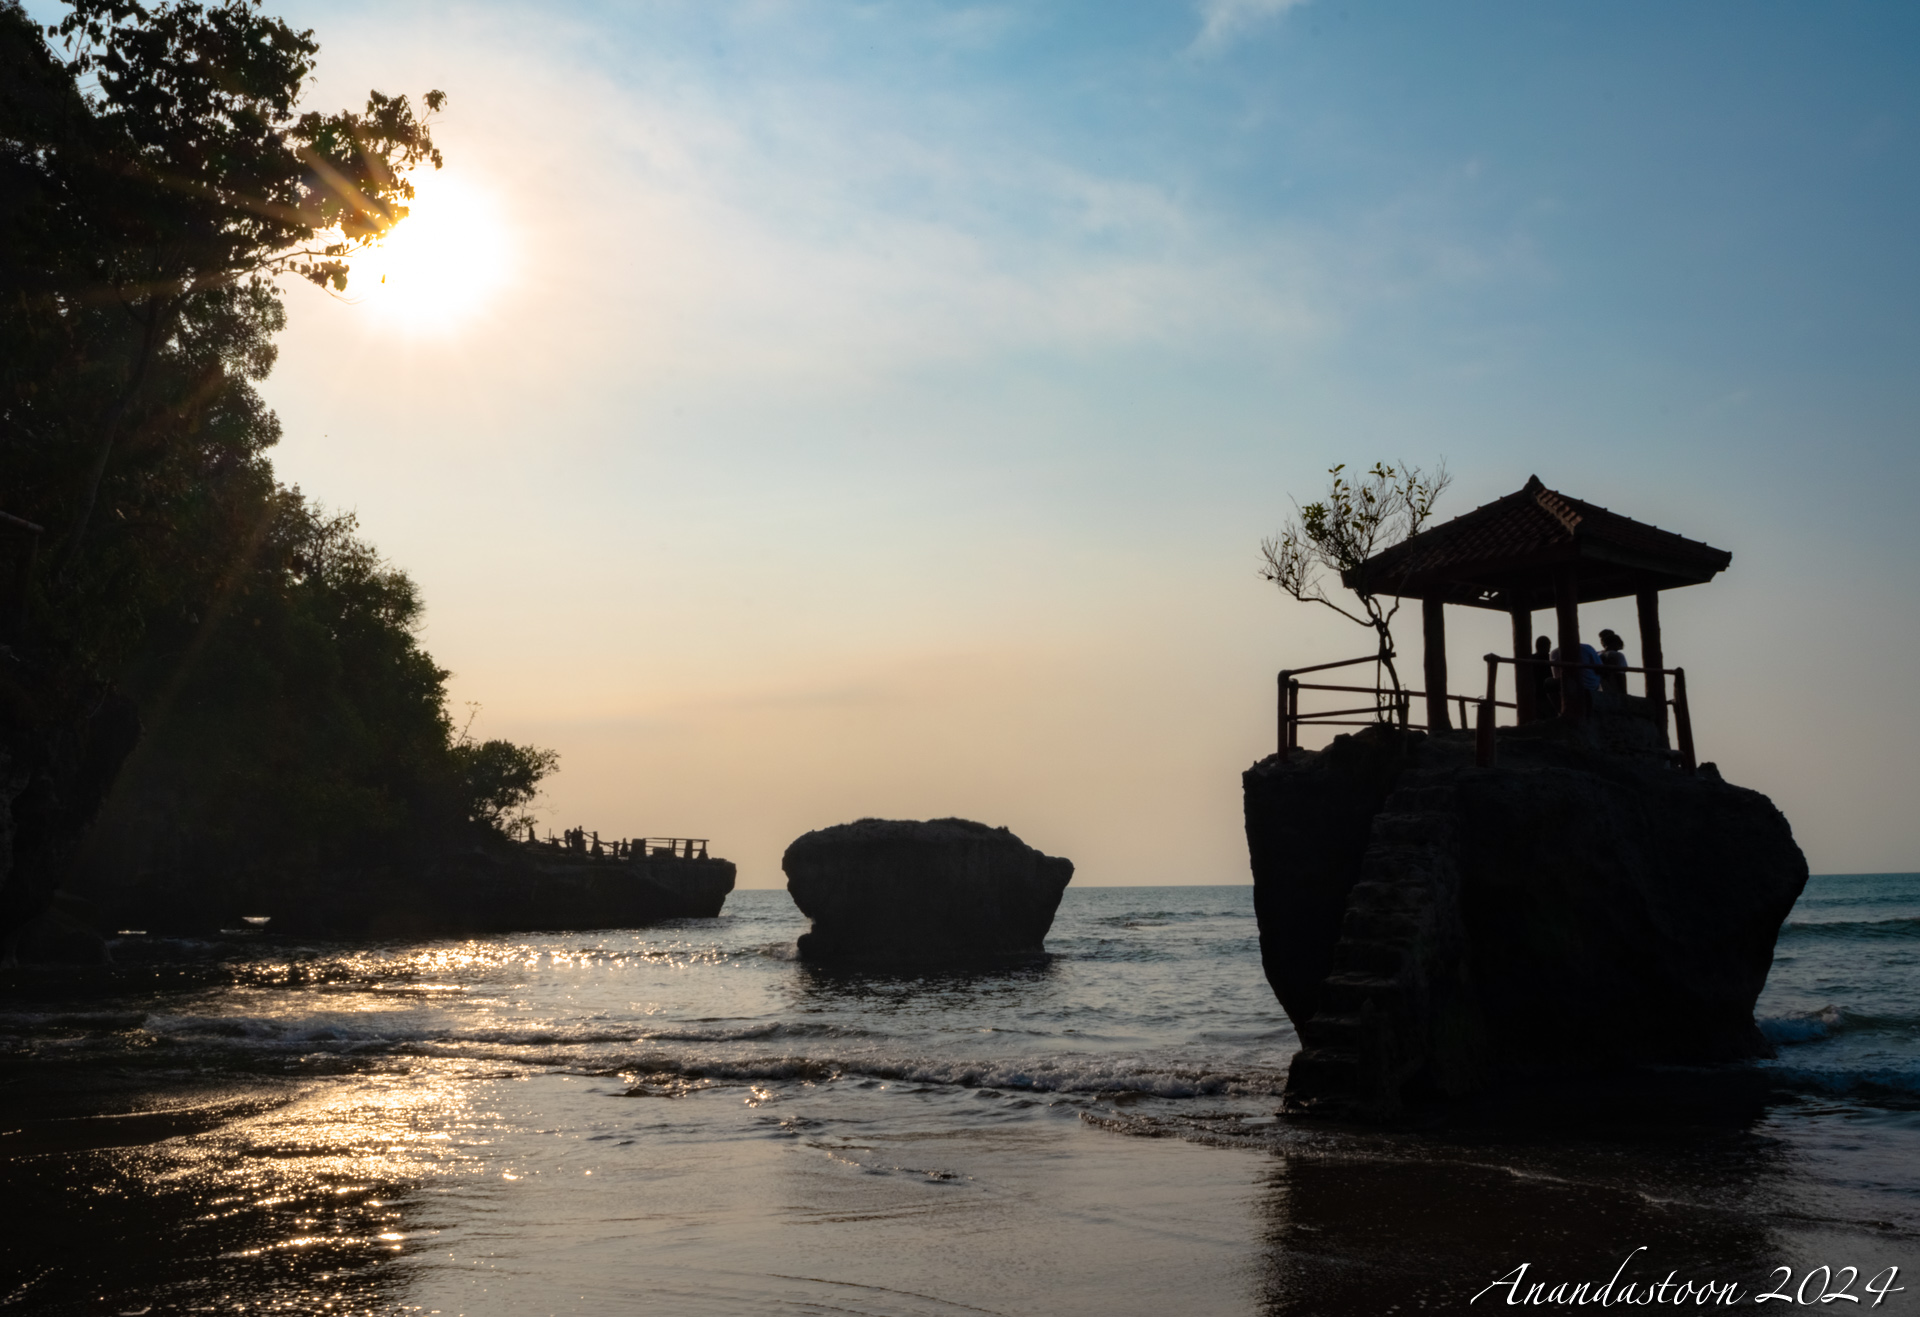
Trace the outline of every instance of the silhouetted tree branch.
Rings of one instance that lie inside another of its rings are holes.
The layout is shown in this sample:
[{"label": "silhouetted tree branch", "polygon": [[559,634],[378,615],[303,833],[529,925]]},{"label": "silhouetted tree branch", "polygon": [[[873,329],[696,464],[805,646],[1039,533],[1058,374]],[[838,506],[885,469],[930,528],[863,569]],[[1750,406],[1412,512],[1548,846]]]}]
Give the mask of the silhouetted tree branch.
[{"label": "silhouetted tree branch", "polygon": [[407,174],[418,165],[442,165],[426,120],[444,104],[443,92],[427,92],[421,118],[407,97],[370,93],[364,112],[295,112],[319,51],[313,35],[260,12],[257,0],[162,0],[69,0],[67,17],[46,29],[46,69],[88,89],[65,115],[17,116],[4,126],[16,161],[32,169],[62,224],[58,268],[38,271],[41,296],[63,306],[118,306],[131,333],[95,431],[58,552],[54,579],[66,584],[89,538],[103,481],[150,382],[153,357],[171,346],[194,300],[248,279],[286,273],[338,290],[346,288],[351,258],[404,218],[414,191]]},{"label": "silhouetted tree branch", "polygon": [[[1320,604],[1375,633],[1378,659],[1389,680],[1396,705],[1402,688],[1394,663],[1396,652],[1390,628],[1401,604],[1398,596],[1380,594],[1387,582],[1371,579],[1370,561],[1382,551],[1419,533],[1430,519],[1435,502],[1452,481],[1442,461],[1431,473],[1404,463],[1394,466],[1378,462],[1358,480],[1344,477],[1345,463],[1330,469],[1331,482],[1323,499],[1301,506],[1296,499],[1296,514],[1278,536],[1262,541],[1262,574],[1295,600]],[[1325,571],[1342,578],[1353,599],[1351,608],[1329,596],[1322,582]],[[1386,717],[1389,709],[1383,704],[1379,716]]]}]

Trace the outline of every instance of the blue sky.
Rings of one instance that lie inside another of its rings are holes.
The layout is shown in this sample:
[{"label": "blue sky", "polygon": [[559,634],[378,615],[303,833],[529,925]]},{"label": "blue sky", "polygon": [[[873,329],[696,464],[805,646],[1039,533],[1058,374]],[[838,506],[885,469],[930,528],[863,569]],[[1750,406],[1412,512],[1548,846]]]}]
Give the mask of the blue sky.
[{"label": "blue sky", "polygon": [[[1446,459],[1458,479],[1442,512],[1462,512],[1539,474],[1549,485],[1734,551],[1726,577],[1668,598],[1668,654],[1690,670],[1704,755],[1782,804],[1818,871],[1920,866],[1909,759],[1920,717],[1901,662],[1920,642],[1913,493],[1920,418],[1920,10],[1901,5],[1171,2],[1127,5],[744,4],[290,5],[324,46],[314,104],[352,103],[366,90],[448,90],[439,223],[492,225],[502,255],[473,258],[474,305],[428,326],[383,313],[379,287],[337,301],[300,288],[270,396],[287,426],[282,476],[345,508],[426,587],[429,643],[481,711],[475,730],[553,744],[565,758],[548,800],[553,824],[711,835],[753,886],[778,883],[778,852],[798,832],[865,814],[980,816],[1078,861],[1081,882],[1245,881],[1237,773],[1270,745],[1274,669],[1363,651],[1364,636],[1282,599],[1254,576],[1258,544],[1335,461]],[[1501,640],[1498,619],[1458,619],[1454,671]],[[1593,616],[1632,635],[1630,606]]]}]

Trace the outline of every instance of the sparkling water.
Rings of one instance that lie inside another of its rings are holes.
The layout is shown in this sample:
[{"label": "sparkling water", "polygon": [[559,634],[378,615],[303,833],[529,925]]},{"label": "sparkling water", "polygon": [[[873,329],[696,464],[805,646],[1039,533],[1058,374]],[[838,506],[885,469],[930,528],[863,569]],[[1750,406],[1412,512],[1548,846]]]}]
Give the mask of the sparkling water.
[{"label": "sparkling water", "polygon": [[1906,1266],[1920,1218],[1920,876],[1816,877],[1783,933],[1759,1016],[1780,1057],[1746,1066],[1571,1080],[1585,1101],[1531,1104],[1396,1133],[1299,1124],[1275,1118],[1296,1036],[1262,977],[1249,887],[1069,889],[1040,964],[987,973],[906,976],[824,972],[792,957],[804,921],[783,891],[735,892],[721,918],[639,930],[366,945],[303,944],[251,932],[203,942],[123,938],[114,971],[26,971],[12,982],[0,1021],[8,1194],[32,1208],[9,1241],[7,1291],[19,1311],[658,1312],[1447,1312],[1523,1262],[1539,1277],[1602,1281],[1639,1246],[1630,1270],[1745,1286],[1749,1303],[1772,1269]]}]

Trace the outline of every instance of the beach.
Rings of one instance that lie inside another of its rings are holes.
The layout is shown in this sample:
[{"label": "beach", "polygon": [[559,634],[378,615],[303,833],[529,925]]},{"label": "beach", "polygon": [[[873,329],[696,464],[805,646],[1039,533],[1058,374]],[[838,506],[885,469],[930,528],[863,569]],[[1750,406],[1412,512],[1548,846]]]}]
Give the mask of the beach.
[{"label": "beach", "polygon": [[9,1240],[6,1292],[15,1311],[559,1313],[1299,1313],[1478,1310],[1527,1296],[1499,1282],[1578,1283],[1732,1285],[1750,1304],[1777,1269],[1858,1268],[1853,1292],[1889,1267],[1908,1268],[1920,1222],[1920,1071],[1913,969],[1920,933],[1920,878],[1815,878],[1785,934],[1760,1014],[1781,1058],[1749,1066],[1551,1081],[1438,1126],[1389,1132],[1308,1124],[1276,1117],[1294,1035],[1261,976],[1248,888],[1070,889],[1041,964],[993,973],[920,978],[823,973],[791,959],[801,920],[783,892],[736,892],[721,918],[641,930],[409,944],[297,945],[250,933],[195,943],[122,938],[114,971],[25,971],[9,993],[0,1171],[22,1224]]}]

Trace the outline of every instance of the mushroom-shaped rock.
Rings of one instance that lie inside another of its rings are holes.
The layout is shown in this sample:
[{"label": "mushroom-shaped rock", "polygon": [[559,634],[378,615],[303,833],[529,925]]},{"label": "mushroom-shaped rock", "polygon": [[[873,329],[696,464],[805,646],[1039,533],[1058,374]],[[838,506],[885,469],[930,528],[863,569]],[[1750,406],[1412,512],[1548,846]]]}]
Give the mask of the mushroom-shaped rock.
[{"label": "mushroom-shaped rock", "polygon": [[1070,860],[1042,854],[1008,830],[958,818],[914,821],[867,819],[809,832],[789,845],[781,861],[794,902],[814,922],[797,943],[801,958],[809,961],[903,965],[967,963],[1037,956],[1074,868]]}]

